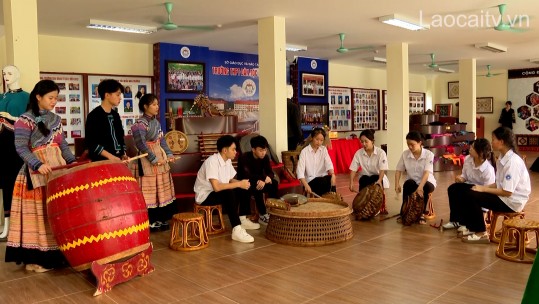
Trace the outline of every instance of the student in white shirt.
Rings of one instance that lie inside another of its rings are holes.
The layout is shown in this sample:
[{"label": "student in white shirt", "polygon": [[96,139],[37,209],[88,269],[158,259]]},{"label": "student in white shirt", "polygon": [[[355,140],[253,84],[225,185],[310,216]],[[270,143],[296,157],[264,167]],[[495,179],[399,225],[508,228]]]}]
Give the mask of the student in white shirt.
[{"label": "student in white shirt", "polygon": [[461,226],[459,229],[464,236],[461,241],[469,243],[489,243],[488,235],[483,218],[482,208],[486,208],[493,211],[506,212],[521,212],[524,208],[531,192],[531,188],[530,177],[526,166],[523,160],[516,152],[516,145],[514,135],[511,129],[504,127],[499,127],[492,132],[492,149],[501,153],[496,164],[496,183],[484,186],[480,185],[473,186],[467,199],[470,203],[465,205],[466,210],[464,212],[466,227]]},{"label": "student in white shirt", "polygon": [[334,168],[326,147],[322,145],[326,136],[325,131],[321,128],[314,128],[311,133],[312,142],[301,151],[296,171],[297,173],[297,177],[303,185],[307,194],[316,193],[314,194],[321,195],[327,193],[336,185],[336,178],[334,172]]},{"label": "student in white shirt", "polygon": [[[250,185],[248,178],[240,181],[235,179],[236,173],[231,161],[236,155],[236,145],[233,137],[229,135],[224,135],[217,140],[217,148],[219,152],[211,156],[205,160],[198,172],[194,187],[195,197],[195,203],[207,206],[222,204],[225,212],[228,214],[232,229],[232,239],[244,243],[249,243],[254,242],[254,238],[245,231],[245,229],[260,229],[260,224],[251,222],[245,215],[239,216],[238,211],[240,202],[239,197],[235,192],[249,189]],[[246,208],[239,208],[243,210]]]},{"label": "student in white shirt", "polygon": [[448,187],[448,192],[450,211],[450,221],[442,226],[446,229],[450,229],[457,228],[461,225],[465,225],[463,217],[463,205],[469,203],[467,199],[468,193],[474,185],[490,185],[495,183],[495,171],[493,165],[495,165],[494,156],[490,142],[484,138],[479,138],[470,145],[469,151],[469,155],[465,158],[461,175],[455,177],[455,183]]},{"label": "student in white shirt", "polygon": [[[433,175],[433,168],[434,154],[430,151],[423,148],[423,135],[417,131],[410,131],[406,137],[407,145],[409,149],[403,152],[396,168],[395,179],[395,190],[398,194],[403,190],[403,206],[410,195],[417,192],[424,200],[424,209],[427,205],[429,194],[433,192],[436,186],[436,181]],[[400,189],[400,177],[405,170],[408,178]],[[423,217],[419,220],[421,224],[426,224]],[[402,214],[402,205],[401,212]]]},{"label": "student in white shirt", "polygon": [[363,188],[372,184],[378,184],[383,188],[389,188],[389,181],[385,173],[388,169],[387,155],[381,148],[374,146],[374,130],[363,130],[360,134],[360,140],[363,146],[363,147],[356,152],[349,167],[350,171],[350,182],[349,187],[350,191],[355,192],[354,187],[354,178],[359,171],[359,183],[358,192],[362,190]]}]

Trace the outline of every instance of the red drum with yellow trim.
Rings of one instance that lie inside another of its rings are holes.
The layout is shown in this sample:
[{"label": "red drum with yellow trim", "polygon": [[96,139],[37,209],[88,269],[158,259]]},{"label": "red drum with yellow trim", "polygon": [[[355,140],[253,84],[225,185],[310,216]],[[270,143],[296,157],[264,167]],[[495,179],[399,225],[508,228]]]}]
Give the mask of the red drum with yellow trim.
[{"label": "red drum with yellow trim", "polygon": [[150,246],[149,239],[149,226],[147,208],[140,187],[127,166],[123,163],[115,161],[100,161],[65,170],[55,177],[49,180],[47,188],[47,209],[49,221],[59,247],[72,267],[78,271],[90,268],[93,261],[106,263],[124,258],[140,252]]}]

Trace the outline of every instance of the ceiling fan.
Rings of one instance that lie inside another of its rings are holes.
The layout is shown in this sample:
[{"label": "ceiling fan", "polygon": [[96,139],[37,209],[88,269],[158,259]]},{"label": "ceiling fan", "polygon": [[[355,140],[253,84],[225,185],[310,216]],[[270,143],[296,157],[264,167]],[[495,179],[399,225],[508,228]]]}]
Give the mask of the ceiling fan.
[{"label": "ceiling fan", "polygon": [[504,73],[491,73],[491,65],[487,65],[487,74],[483,75],[477,75],[477,77],[491,77],[503,74]]},{"label": "ceiling fan", "polygon": [[451,62],[437,63],[435,60],[435,53],[429,53],[431,60],[430,64],[424,64],[430,69],[438,72],[449,73],[453,73],[456,71],[449,69],[441,67],[443,66],[451,65],[455,64]]},{"label": "ceiling fan", "polygon": [[522,32],[528,31],[526,30],[528,29],[518,28],[513,27],[518,24],[518,25],[522,25],[522,19],[526,19],[527,24],[529,25],[529,16],[525,15],[518,15],[520,16],[514,18],[513,20],[508,16],[509,20],[506,24],[503,20],[505,14],[506,8],[506,4],[497,5],[500,14],[499,23],[493,28],[498,31]]},{"label": "ceiling fan", "polygon": [[173,7],[173,3],[169,2],[164,3],[164,4],[167,14],[167,21],[162,24],[161,28],[165,30],[187,29],[192,30],[201,30],[205,31],[216,30],[214,29],[221,27],[218,25],[192,26],[182,25],[178,25],[173,22],[172,23],[171,14]]},{"label": "ceiling fan", "polygon": [[339,33],[340,42],[340,46],[336,51],[340,53],[346,53],[350,51],[365,50],[374,50],[374,47],[370,46],[359,47],[351,48],[345,48],[344,45],[345,33]]}]

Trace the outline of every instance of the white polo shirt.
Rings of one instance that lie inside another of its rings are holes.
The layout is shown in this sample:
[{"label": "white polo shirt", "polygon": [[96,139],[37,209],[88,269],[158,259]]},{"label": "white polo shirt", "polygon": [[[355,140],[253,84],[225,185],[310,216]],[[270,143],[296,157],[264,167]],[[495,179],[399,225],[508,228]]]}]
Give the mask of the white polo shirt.
[{"label": "white polo shirt", "polygon": [[474,161],[472,156],[468,155],[465,159],[464,162],[461,176],[464,178],[466,183],[477,185],[490,185],[495,183],[495,172],[494,168],[488,160],[486,160],[479,166],[475,166]]},{"label": "white polo shirt", "polygon": [[[359,149],[354,155],[353,159],[349,167],[351,171],[357,172],[361,166],[360,176],[365,175],[370,176],[375,175],[379,175],[380,170],[388,171],[388,167],[387,154],[380,148],[375,146],[372,154],[370,158],[364,148]],[[389,188],[389,181],[386,175],[384,173],[383,182],[383,188]]]},{"label": "white polo shirt", "polygon": [[310,144],[302,150],[300,154],[296,172],[298,179],[305,178],[308,183],[317,177],[322,177],[328,175],[328,170],[334,169],[331,159],[325,146],[321,146],[315,151]]},{"label": "white polo shirt", "polygon": [[396,170],[405,172],[406,170],[408,179],[412,179],[418,184],[420,183],[423,175],[424,171],[429,171],[428,180],[436,188],[436,181],[433,175],[433,168],[434,154],[430,151],[424,148],[422,148],[421,156],[416,160],[412,152],[408,149],[403,152],[399,161],[397,165]]},{"label": "white polo shirt", "polygon": [[514,211],[519,212],[523,210],[528,200],[531,189],[531,184],[529,174],[526,166],[521,157],[516,154],[510,149],[502,158],[497,161],[496,183],[497,187],[512,193],[509,197],[499,197],[503,202]]},{"label": "white polo shirt", "polygon": [[230,182],[236,175],[236,172],[232,164],[231,160],[224,161],[220,154],[216,153],[207,158],[202,165],[198,172],[194,187],[195,197],[196,203],[200,204],[204,202],[209,195],[209,194],[214,191],[209,179],[217,179],[221,183],[225,184]]}]

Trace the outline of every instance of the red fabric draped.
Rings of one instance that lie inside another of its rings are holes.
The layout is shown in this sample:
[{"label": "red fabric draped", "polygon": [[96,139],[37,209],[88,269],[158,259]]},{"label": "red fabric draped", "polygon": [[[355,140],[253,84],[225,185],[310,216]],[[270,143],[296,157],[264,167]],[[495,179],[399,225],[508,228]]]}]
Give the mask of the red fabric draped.
[{"label": "red fabric draped", "polygon": [[356,151],[360,149],[362,146],[359,139],[332,139],[331,142],[332,148],[327,150],[334,166],[335,172],[336,174],[343,173],[349,173],[349,167],[352,161],[354,155]]}]

